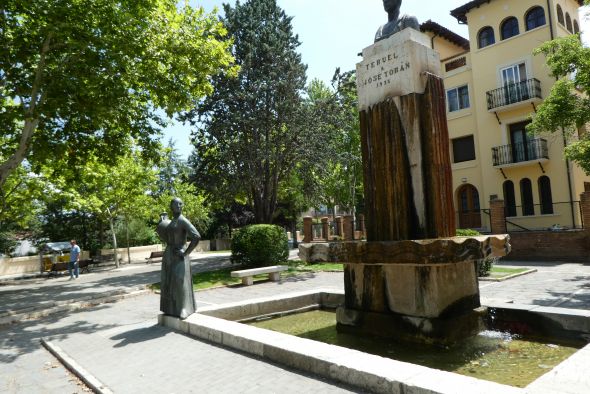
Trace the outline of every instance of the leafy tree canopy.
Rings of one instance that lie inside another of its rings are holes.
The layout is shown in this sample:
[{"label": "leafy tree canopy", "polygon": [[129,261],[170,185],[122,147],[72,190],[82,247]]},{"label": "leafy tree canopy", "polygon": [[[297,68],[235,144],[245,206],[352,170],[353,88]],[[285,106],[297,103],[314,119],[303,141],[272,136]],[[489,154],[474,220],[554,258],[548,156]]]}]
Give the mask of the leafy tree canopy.
[{"label": "leafy tree canopy", "polygon": [[5,183],[8,176],[26,158],[33,164],[56,158],[65,159],[72,165],[82,162],[90,155],[111,162],[130,149],[129,140],[130,135],[143,149],[143,155],[156,152],[156,143],[153,138],[165,122],[165,118],[193,106],[197,100],[212,92],[210,77],[222,73],[236,73],[228,49],[231,43],[223,38],[227,33],[215,15],[185,5],[179,9],[175,0],[5,0],[0,7],[0,125],[2,137],[0,147],[0,186]]},{"label": "leafy tree canopy", "polygon": [[535,133],[550,132],[563,132],[570,137],[570,142],[565,151],[566,156],[576,162],[584,169],[586,173],[590,174],[590,133],[583,131],[590,120],[590,100],[588,96],[590,89],[590,49],[583,46],[578,35],[572,35],[547,42],[536,50],[534,54],[544,54],[552,75],[558,78],[549,95],[539,107],[537,113],[533,115],[533,122],[528,126],[528,130]]}]

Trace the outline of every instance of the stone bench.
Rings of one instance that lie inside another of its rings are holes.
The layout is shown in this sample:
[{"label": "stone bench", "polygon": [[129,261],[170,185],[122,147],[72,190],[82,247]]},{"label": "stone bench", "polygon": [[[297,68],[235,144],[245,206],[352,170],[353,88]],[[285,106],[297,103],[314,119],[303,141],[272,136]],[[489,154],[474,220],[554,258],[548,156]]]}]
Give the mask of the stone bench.
[{"label": "stone bench", "polygon": [[248,286],[253,284],[253,276],[261,274],[269,274],[270,281],[279,281],[280,277],[280,272],[287,270],[289,266],[280,265],[275,266],[271,266],[249,269],[234,271],[231,272],[231,277],[236,277],[242,279],[242,284]]},{"label": "stone bench", "polygon": [[146,257],[147,263],[147,264],[151,263],[154,259],[159,259],[163,258],[164,252],[165,251],[154,251],[152,252],[151,252],[149,257],[147,259]]}]

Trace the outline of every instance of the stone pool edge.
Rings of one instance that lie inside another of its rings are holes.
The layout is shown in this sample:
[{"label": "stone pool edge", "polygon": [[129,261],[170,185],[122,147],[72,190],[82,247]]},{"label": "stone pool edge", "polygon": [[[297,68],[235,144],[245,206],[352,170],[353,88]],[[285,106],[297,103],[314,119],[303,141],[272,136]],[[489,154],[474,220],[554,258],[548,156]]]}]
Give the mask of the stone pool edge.
[{"label": "stone pool edge", "polygon": [[[269,314],[279,311],[295,310],[310,305],[334,307],[342,303],[344,292],[332,289],[317,289],[270,297],[247,300],[223,305],[200,308],[199,312],[184,320],[159,314],[158,323],[191,336],[234,349],[296,369],[311,373],[341,383],[377,393],[431,394],[436,393],[447,394],[456,393],[458,388],[465,392],[504,394],[515,393],[556,393],[560,388],[569,393],[580,393],[589,391],[571,391],[574,387],[584,390],[590,386],[590,379],[580,375],[580,365],[590,364],[590,344],[523,389],[389,359],[345,348],[242,324],[231,320],[235,320]],[[590,311],[494,303],[493,307],[534,309],[547,315],[554,315],[560,320],[567,319],[569,326],[578,329],[590,327]]]}]

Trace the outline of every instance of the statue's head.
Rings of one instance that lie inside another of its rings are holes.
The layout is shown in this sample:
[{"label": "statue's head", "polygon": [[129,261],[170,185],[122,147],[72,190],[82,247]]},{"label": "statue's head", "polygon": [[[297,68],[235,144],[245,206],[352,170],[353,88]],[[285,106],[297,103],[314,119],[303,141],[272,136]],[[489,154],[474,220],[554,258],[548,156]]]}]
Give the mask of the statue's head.
[{"label": "statue's head", "polygon": [[173,199],[172,200],[170,204],[170,208],[175,216],[178,216],[182,211],[183,205],[183,201],[179,198],[177,197]]},{"label": "statue's head", "polygon": [[394,12],[399,12],[399,10],[401,6],[402,0],[383,0],[383,3],[385,11],[389,13]]}]

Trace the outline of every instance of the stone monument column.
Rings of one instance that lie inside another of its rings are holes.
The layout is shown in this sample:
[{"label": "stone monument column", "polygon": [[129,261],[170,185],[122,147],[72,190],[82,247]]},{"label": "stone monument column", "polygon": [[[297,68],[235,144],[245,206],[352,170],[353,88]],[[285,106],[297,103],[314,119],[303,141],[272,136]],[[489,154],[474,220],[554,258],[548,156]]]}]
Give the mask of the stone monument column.
[{"label": "stone monument column", "polygon": [[455,221],[452,197],[452,174],[449,154],[444,85],[440,76],[440,61],[438,53],[430,48],[430,38],[417,30],[408,28],[376,43],[362,51],[363,61],[357,64],[357,74],[366,207],[367,241],[391,241],[455,236]]},{"label": "stone monument column", "polygon": [[481,322],[481,314],[476,261],[490,255],[502,256],[510,251],[507,236],[455,238],[455,214],[453,204],[452,179],[444,85],[440,73],[439,54],[431,48],[430,38],[413,28],[415,17],[397,18],[401,1],[383,1],[390,21],[379,29],[376,42],[362,51],[363,60],[357,64],[357,82],[365,195],[366,232],[367,242],[346,242],[329,245],[335,261],[344,261],[345,304],[337,309],[338,330],[356,333],[398,337],[419,342],[452,342],[477,332]]}]

